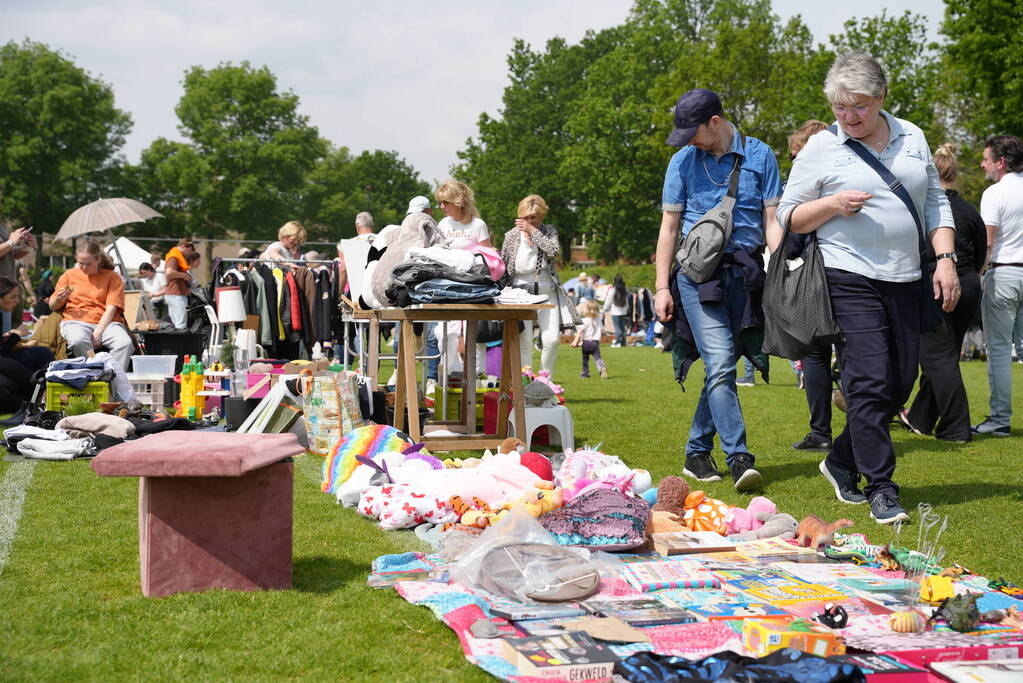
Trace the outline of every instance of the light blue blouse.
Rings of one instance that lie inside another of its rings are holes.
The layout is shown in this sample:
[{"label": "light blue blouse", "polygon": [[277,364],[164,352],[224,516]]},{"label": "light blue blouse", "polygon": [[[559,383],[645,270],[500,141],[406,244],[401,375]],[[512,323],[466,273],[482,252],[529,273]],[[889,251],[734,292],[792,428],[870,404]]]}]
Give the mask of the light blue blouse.
[{"label": "light blue blouse", "polygon": [[[783,225],[790,220],[791,212],[800,204],[846,190],[860,190],[874,195],[865,203],[862,211],[850,217],[837,215],[817,228],[818,239],[826,266],[859,274],[873,279],[895,282],[911,282],[920,278],[918,231],[912,216],[900,199],[889,190],[878,174],[844,144],[848,136],[839,125],[835,135],[826,130],[813,135],[795,160],[778,209],[778,220]],[[928,236],[936,228],[954,226],[951,209],[941,185],[924,135],[916,125],[882,111],[889,125],[889,143],[878,157],[906,187],[923,221]]]}]

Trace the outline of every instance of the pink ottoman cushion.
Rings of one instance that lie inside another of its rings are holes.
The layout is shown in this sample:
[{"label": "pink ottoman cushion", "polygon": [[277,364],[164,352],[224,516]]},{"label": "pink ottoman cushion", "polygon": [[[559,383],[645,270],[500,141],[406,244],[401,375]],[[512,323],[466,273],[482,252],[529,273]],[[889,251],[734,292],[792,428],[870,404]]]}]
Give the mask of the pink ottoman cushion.
[{"label": "pink ottoman cushion", "polygon": [[201,432],[164,432],[109,448],[93,460],[92,467],[100,476],[140,476],[139,499],[139,538],[142,593],[147,596],[162,596],[184,591],[198,591],[214,588],[249,590],[292,587],[293,463],[280,461],[303,451],[293,435],[259,435]]}]

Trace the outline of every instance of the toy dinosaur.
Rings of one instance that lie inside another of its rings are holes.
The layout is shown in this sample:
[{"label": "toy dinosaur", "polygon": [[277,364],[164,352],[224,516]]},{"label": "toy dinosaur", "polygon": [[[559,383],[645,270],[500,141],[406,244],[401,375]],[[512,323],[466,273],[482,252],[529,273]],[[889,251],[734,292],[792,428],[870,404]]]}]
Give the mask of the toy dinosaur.
[{"label": "toy dinosaur", "polygon": [[811,514],[803,518],[798,525],[796,538],[798,546],[816,548],[821,544],[828,545],[834,540],[834,535],[837,530],[849,527],[854,524],[851,520],[843,518],[830,523],[825,523],[821,518]]},{"label": "toy dinosaur", "polygon": [[929,560],[927,556],[917,551],[899,547],[888,544],[885,549],[887,564],[895,563],[890,567],[882,565],[886,569],[899,569],[911,573],[920,573],[937,574],[943,569],[934,562]]},{"label": "toy dinosaur", "polygon": [[976,605],[979,594],[974,593],[945,599],[929,618],[928,623],[938,620],[946,621],[951,629],[964,634],[975,630],[981,618],[980,612]]}]

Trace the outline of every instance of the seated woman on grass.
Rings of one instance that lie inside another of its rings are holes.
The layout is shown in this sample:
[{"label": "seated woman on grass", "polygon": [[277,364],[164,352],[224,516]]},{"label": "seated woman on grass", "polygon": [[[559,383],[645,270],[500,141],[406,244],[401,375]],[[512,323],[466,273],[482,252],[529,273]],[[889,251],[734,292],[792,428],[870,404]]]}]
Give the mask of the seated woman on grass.
[{"label": "seated woman on grass", "polygon": [[[54,358],[53,353],[46,347],[17,347],[21,336],[17,330],[12,330],[4,323],[0,345],[0,412],[15,412],[29,399],[32,391],[31,376],[35,371],[45,368]],[[15,280],[5,277],[0,277],[0,311],[11,313],[18,307],[21,301],[20,287]]]},{"label": "seated woman on grass", "polygon": [[110,352],[123,369],[127,369],[134,344],[123,321],[124,286],[109,257],[95,241],[87,240],[76,253],[76,267],[65,271],[56,284],[56,291],[50,298],[51,309],[63,315],[59,330],[69,346],[69,355],[78,357],[103,348]]}]

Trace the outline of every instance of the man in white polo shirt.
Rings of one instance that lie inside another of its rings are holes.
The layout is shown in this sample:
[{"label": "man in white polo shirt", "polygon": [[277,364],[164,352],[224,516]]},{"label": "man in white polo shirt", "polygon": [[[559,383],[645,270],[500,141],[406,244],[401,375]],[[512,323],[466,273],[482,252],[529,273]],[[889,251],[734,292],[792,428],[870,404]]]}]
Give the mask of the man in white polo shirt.
[{"label": "man in white polo shirt", "polygon": [[990,395],[989,404],[990,415],[984,421],[972,428],[974,434],[1001,436],[1009,436],[1012,408],[1011,349],[1014,331],[1023,337],[1023,142],[1014,135],[997,135],[986,142],[981,165],[987,179],[995,183],[983,192],[980,211],[987,229],[988,254],[982,303],[982,318],[987,348]]}]

